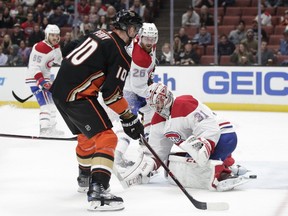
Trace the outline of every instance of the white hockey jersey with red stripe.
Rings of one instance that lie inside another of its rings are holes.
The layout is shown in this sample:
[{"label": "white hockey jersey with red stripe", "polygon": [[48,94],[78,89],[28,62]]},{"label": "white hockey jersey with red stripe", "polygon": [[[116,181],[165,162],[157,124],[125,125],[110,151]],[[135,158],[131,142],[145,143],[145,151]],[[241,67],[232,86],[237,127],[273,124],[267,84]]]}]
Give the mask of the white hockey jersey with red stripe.
[{"label": "white hockey jersey with red stripe", "polygon": [[153,75],[153,71],[155,66],[156,54],[156,45],[153,46],[152,51],[148,53],[140,46],[139,42],[139,38],[136,38],[131,44],[132,53],[132,57],[131,68],[129,73],[126,79],[124,90],[127,91],[133,92],[139,96],[143,97],[145,98],[147,93],[148,85],[147,83],[149,78]]},{"label": "white hockey jersey with red stripe", "polygon": [[36,73],[42,72],[44,77],[50,79],[51,72],[51,68],[53,64],[54,63],[60,65],[62,60],[62,55],[59,44],[53,47],[47,43],[44,40],[40,42],[35,44],[32,49],[29,59],[29,63],[27,73],[27,77],[26,81],[33,80]]},{"label": "white hockey jersey with red stripe", "polygon": [[205,105],[190,95],[184,95],[176,98],[172,106],[171,112],[171,116],[167,120],[159,115],[160,114],[155,113],[152,120],[152,125],[150,131],[149,142],[154,150],[159,154],[159,156],[162,160],[166,160],[170,152],[173,145],[174,144],[178,146],[180,144],[192,135],[196,136],[198,138],[202,137],[209,141],[213,145],[211,146],[216,146],[221,134],[226,133],[234,132],[233,127],[230,122],[223,120],[219,119],[215,113],[209,108]]}]

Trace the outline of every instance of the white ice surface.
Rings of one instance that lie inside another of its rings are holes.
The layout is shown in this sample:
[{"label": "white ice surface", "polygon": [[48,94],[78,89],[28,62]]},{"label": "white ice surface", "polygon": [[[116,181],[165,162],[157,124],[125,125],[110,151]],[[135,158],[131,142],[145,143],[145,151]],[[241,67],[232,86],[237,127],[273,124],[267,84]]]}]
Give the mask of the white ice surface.
[{"label": "white ice surface", "polygon": [[[116,177],[112,176],[111,182],[112,193],[122,197],[125,203],[125,210],[115,212],[89,212],[85,209],[88,205],[86,194],[77,193],[77,184],[76,180],[78,172],[75,150],[76,141],[50,141],[0,137],[0,216],[69,216],[96,215],[155,216],[159,215],[202,216],[250,216],[254,215],[261,216],[288,216],[288,145],[287,141],[288,127],[288,113],[248,112],[218,111],[218,113],[228,118],[236,125],[239,139],[238,146],[234,153],[234,157],[238,163],[245,166],[258,175],[258,179],[252,181],[231,192],[212,192],[204,190],[186,189],[198,201],[213,202],[229,202],[230,209],[222,212],[197,210],[178,187],[169,184],[161,174],[153,179],[149,185],[137,185],[125,190],[121,186]],[[3,105],[0,109],[0,133],[31,135],[38,135],[38,110],[32,109],[21,109]],[[65,130],[67,138],[72,136],[62,120],[59,116],[58,127]],[[137,142],[130,146],[128,154],[132,157],[136,150]]]}]

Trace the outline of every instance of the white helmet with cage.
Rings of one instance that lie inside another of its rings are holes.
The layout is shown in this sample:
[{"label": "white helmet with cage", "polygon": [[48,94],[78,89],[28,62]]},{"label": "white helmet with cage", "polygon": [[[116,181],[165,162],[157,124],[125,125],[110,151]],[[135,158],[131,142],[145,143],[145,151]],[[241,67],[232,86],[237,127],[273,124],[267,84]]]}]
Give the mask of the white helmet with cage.
[{"label": "white helmet with cage", "polygon": [[138,36],[139,34],[140,42],[144,39],[142,38],[145,37],[145,39],[148,39],[150,44],[156,44],[158,41],[158,32],[157,28],[154,23],[143,23],[143,25],[139,31]]},{"label": "white helmet with cage", "polygon": [[53,24],[48,24],[46,27],[44,33],[45,31],[45,40],[50,43],[48,39],[50,34],[57,34],[59,35],[59,39],[58,43],[60,40],[60,30],[58,26]]},{"label": "white helmet with cage", "polygon": [[163,117],[167,119],[168,119],[170,115],[171,107],[174,101],[174,98],[172,92],[168,90],[167,86],[161,83],[152,83],[148,88],[148,94],[146,98],[146,100],[149,106],[156,112]]}]

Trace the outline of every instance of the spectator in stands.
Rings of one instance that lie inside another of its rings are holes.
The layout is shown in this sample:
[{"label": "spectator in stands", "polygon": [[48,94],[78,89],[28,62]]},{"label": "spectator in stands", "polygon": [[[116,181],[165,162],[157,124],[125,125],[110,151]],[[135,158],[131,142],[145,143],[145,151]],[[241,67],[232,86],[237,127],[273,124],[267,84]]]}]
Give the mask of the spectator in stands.
[{"label": "spectator in stands", "polygon": [[0,47],[0,66],[5,66],[7,62],[8,58],[8,56],[7,55],[3,53],[3,50],[1,46]]},{"label": "spectator in stands", "polygon": [[54,10],[52,11],[54,11],[52,15],[50,15],[49,19],[48,17],[49,24],[54,24],[58,26],[59,28],[63,27],[67,24],[69,16],[65,14],[63,14],[63,12],[60,6],[59,6]]},{"label": "spectator in stands", "polygon": [[136,12],[139,16],[143,18],[144,15],[145,5],[142,4],[140,0],[133,0],[132,7],[131,5],[130,10],[132,10]]},{"label": "spectator in stands", "polygon": [[13,44],[10,48],[8,58],[7,65],[10,66],[24,66],[22,59],[22,58],[18,52],[19,50],[19,46],[15,44]]},{"label": "spectator in stands", "polygon": [[280,40],[280,44],[278,52],[279,55],[288,55],[288,28],[286,27],[283,33],[283,39]]},{"label": "spectator in stands", "polygon": [[182,44],[180,37],[178,34],[175,34],[174,37],[174,42],[173,46],[174,50],[174,58],[177,59],[179,55],[183,50],[184,44]]},{"label": "spectator in stands", "polygon": [[195,3],[195,7],[200,7],[204,6],[209,7],[213,7],[214,5],[214,0],[196,0]]},{"label": "spectator in stands", "polygon": [[53,11],[49,3],[48,2],[44,2],[43,5],[43,13],[45,17],[49,18],[53,13]]},{"label": "spectator in stands", "polygon": [[81,31],[84,35],[85,30],[84,27],[84,25],[90,24],[89,20],[89,16],[88,15],[84,15],[82,21],[80,25],[80,33]]},{"label": "spectator in stands", "polygon": [[281,16],[280,19],[280,25],[285,26],[287,26],[288,24],[288,10],[285,10],[284,16]]},{"label": "spectator in stands", "polygon": [[181,42],[183,45],[187,43],[189,39],[188,34],[187,36],[186,31],[184,27],[180,27],[179,32],[178,30],[178,35],[180,38]]},{"label": "spectator in stands", "polygon": [[[277,62],[276,56],[275,56],[273,51],[267,47],[268,43],[267,41],[263,40],[261,42],[261,50],[260,48],[261,56],[261,65],[266,66],[275,65]],[[256,58],[256,63],[258,60],[258,53],[257,51]]]},{"label": "spectator in stands", "polygon": [[245,22],[242,20],[241,19],[236,29],[231,31],[229,34],[228,39],[235,45],[239,44],[244,38],[245,40],[246,35],[245,30]]},{"label": "spectator in stands", "polygon": [[[107,7],[106,6],[102,4],[102,0],[95,0],[94,6],[93,4],[91,7],[91,8],[93,7],[96,12],[97,15],[100,16],[106,15],[107,11]],[[90,12],[91,14],[91,10],[90,8]]]},{"label": "spectator in stands", "polygon": [[3,40],[1,44],[2,49],[4,54],[9,55],[10,53],[10,49],[13,44],[12,45],[12,41],[11,38],[9,34],[5,34],[3,38]]},{"label": "spectator in stands", "polygon": [[37,4],[37,6],[34,13],[33,20],[33,21],[39,25],[43,22],[43,19],[45,15],[44,16],[43,9],[43,5],[41,4]]},{"label": "spectator in stands", "polygon": [[90,23],[86,23],[83,25],[83,29],[82,30],[80,26],[80,37],[87,35],[91,32],[94,31],[94,26]]},{"label": "spectator in stands", "polygon": [[104,15],[100,17],[99,22],[97,25],[98,30],[99,29],[102,29],[107,30],[108,26],[107,27],[106,16],[105,17]]},{"label": "spectator in stands", "polygon": [[20,57],[21,55],[22,61],[24,66],[27,66],[28,64],[29,58],[31,51],[31,47],[27,47],[26,44],[26,43],[23,39],[20,43],[18,54]]},{"label": "spectator in stands", "polygon": [[241,43],[243,43],[249,52],[251,52],[254,56],[257,52],[258,48],[258,39],[257,41],[254,37],[254,33],[253,29],[248,29],[246,33],[246,38],[241,41]]},{"label": "spectator in stands", "polygon": [[213,26],[214,24],[214,19],[212,14],[210,12],[209,14],[208,7],[204,5],[203,5],[200,10],[200,25],[203,26],[203,25],[208,26]]},{"label": "spectator in stands", "polygon": [[23,29],[25,38],[27,41],[30,35],[33,31],[35,23],[33,20],[33,15],[32,13],[28,13],[27,16],[27,20],[21,24],[21,28]]},{"label": "spectator in stands", "polygon": [[250,52],[249,51],[244,43],[240,43],[236,48],[232,55],[231,56],[230,61],[234,64],[240,66],[248,65],[252,65],[254,62],[253,54]]},{"label": "spectator in stands", "polygon": [[72,36],[71,32],[66,32],[63,40],[60,41],[60,46],[62,52],[63,48],[73,40],[72,37]]},{"label": "spectator in stands", "polygon": [[159,58],[159,61],[160,65],[171,65],[171,61],[173,65],[174,63],[174,59],[171,52],[170,45],[169,43],[164,43],[163,47],[162,45],[162,50],[161,54]]},{"label": "spectator in stands", "polygon": [[222,34],[220,37],[220,40],[218,44],[218,57],[221,57],[223,55],[232,55],[233,51],[234,53],[235,47],[234,43],[232,43],[232,42],[228,40],[228,38],[226,34]]},{"label": "spectator in stands", "polygon": [[143,16],[143,21],[145,22],[152,23],[154,22],[156,17],[158,17],[158,9],[156,3],[158,2],[154,0],[146,0],[144,13]]},{"label": "spectator in stands", "polygon": [[26,21],[27,17],[27,15],[25,11],[26,10],[24,10],[22,5],[18,5],[17,8],[17,13],[15,19],[16,19],[15,22],[20,24]]},{"label": "spectator in stands", "polygon": [[182,15],[182,25],[183,27],[187,26],[198,27],[200,26],[200,17],[197,12],[196,12],[192,6],[189,6],[187,10],[187,12]]},{"label": "spectator in stands", "polygon": [[33,31],[30,36],[28,40],[28,47],[33,47],[34,44],[39,42],[43,40],[44,40],[45,36],[45,34],[43,30],[41,30],[39,25],[37,24],[35,24],[34,27]]},{"label": "spectator in stands", "polygon": [[8,7],[6,7],[3,12],[4,13],[0,13],[0,28],[12,28],[14,24],[13,18],[10,16],[10,12]]},{"label": "spectator in stands", "polygon": [[[254,34],[254,39],[258,40],[258,24],[257,20],[253,20],[252,23],[252,27]],[[264,40],[268,41],[268,39],[269,39],[267,34],[265,30],[261,27],[261,39]]]},{"label": "spectator in stands", "polygon": [[107,30],[113,30],[113,25],[111,24],[117,12],[115,8],[111,5],[109,7],[108,5],[106,16],[106,21],[108,25],[107,26]]},{"label": "spectator in stands", "polygon": [[207,27],[205,26],[201,26],[199,30],[199,34],[198,32],[193,38],[193,41],[195,41],[201,46],[207,47],[206,46],[211,44],[212,40],[211,37],[212,39],[211,33],[207,31]]},{"label": "spectator in stands", "polygon": [[282,0],[265,0],[264,2],[266,7],[271,8],[272,7],[276,8],[277,7],[282,6]]},{"label": "spectator in stands", "polygon": [[88,2],[86,1],[88,0],[80,0],[77,5],[77,10],[81,20],[83,19],[81,18],[85,15],[89,15],[90,11],[90,6]]},{"label": "spectator in stands", "polygon": [[19,23],[15,23],[17,24],[14,24],[13,28],[13,32],[11,34],[11,38],[12,44],[15,44],[20,45],[20,41],[23,40],[25,40],[25,37],[23,31],[22,31]]},{"label": "spectator in stands", "polygon": [[65,0],[63,5],[62,3],[60,6],[64,14],[65,14],[69,15],[74,14],[75,9],[74,6],[74,2],[71,2],[71,0]]},{"label": "spectator in stands", "polygon": [[193,42],[189,40],[184,46],[184,51],[180,53],[178,59],[176,60],[175,58],[176,64],[185,65],[195,65],[199,64],[201,58],[193,48]]},{"label": "spectator in stands", "polygon": [[127,0],[119,0],[114,3],[114,8],[115,6],[116,11],[121,11],[123,9],[127,9],[126,6],[127,6],[126,3]]},{"label": "spectator in stands", "polygon": [[44,17],[42,22],[40,26],[40,28],[43,32],[49,23],[49,21],[47,17]]},{"label": "spectator in stands", "polygon": [[[264,4],[261,4],[261,16],[260,18],[262,27],[263,26],[272,26],[272,18],[271,14],[267,11]],[[258,21],[258,14],[255,18],[256,21]]]}]

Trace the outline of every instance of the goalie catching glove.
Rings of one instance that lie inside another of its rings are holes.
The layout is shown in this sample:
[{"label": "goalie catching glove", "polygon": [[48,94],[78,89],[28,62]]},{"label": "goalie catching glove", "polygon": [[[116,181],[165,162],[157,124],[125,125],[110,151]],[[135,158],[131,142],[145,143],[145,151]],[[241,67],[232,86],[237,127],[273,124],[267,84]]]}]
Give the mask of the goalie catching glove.
[{"label": "goalie catching glove", "polygon": [[144,135],[144,127],[140,121],[137,116],[130,112],[132,111],[129,110],[124,113],[124,114],[120,116],[122,126],[125,133],[130,137],[135,140],[140,138],[140,134]]},{"label": "goalie catching glove", "polygon": [[209,141],[204,138],[197,138],[193,135],[192,135],[179,145],[180,149],[181,148],[189,154],[196,162],[199,166],[205,166],[214,148],[212,147],[214,147]]},{"label": "goalie catching glove", "polygon": [[40,72],[38,73],[34,76],[35,80],[36,78],[37,86],[40,88],[47,91],[51,88],[51,84],[52,85],[50,81],[46,80],[45,79],[43,76],[44,75]]}]

